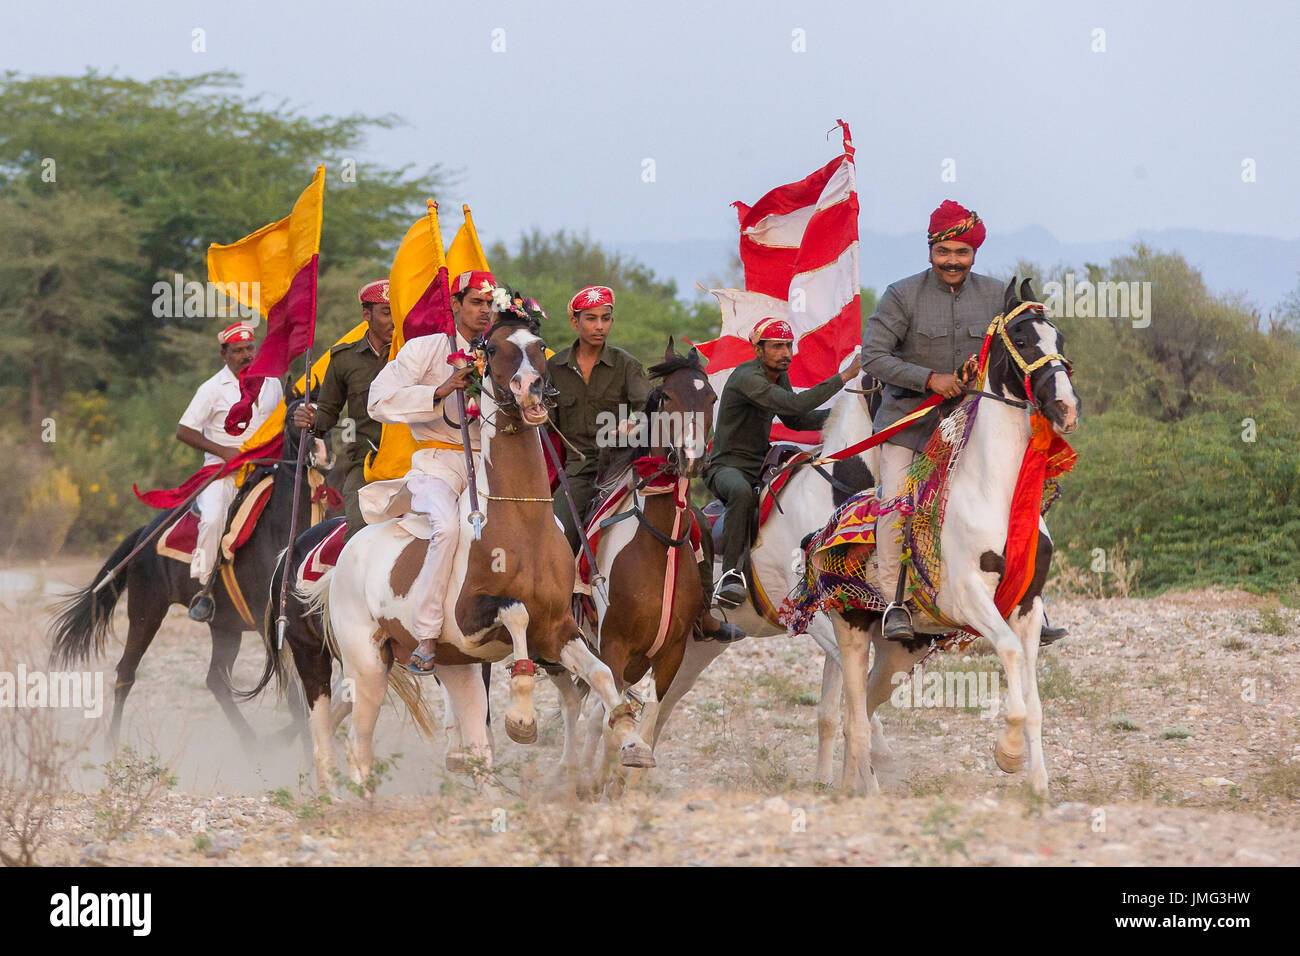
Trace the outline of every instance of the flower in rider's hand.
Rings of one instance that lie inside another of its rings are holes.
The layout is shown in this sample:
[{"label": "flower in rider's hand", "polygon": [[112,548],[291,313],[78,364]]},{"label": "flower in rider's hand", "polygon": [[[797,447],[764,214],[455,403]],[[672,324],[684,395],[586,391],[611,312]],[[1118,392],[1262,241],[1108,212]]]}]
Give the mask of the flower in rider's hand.
[{"label": "flower in rider's hand", "polygon": [[457,350],[447,357],[447,363],[457,368],[462,368],[471,364],[475,364],[475,357],[463,350]]},{"label": "flower in rider's hand", "polygon": [[467,420],[472,420],[478,418],[480,414],[480,410],[478,404],[474,399],[470,398],[466,404],[466,414]]}]

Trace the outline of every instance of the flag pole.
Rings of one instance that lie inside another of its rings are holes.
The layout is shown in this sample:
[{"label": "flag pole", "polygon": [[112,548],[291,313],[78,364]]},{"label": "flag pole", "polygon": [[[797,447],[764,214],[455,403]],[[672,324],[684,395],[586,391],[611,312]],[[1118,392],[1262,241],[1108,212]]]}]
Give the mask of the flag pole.
[{"label": "flag pole", "polygon": [[[288,622],[286,611],[289,582],[294,573],[293,554],[293,546],[296,539],[306,447],[308,443],[308,431],[304,428],[300,430],[295,468],[293,501],[289,529],[288,544],[285,553],[286,557],[283,563],[277,621],[277,651],[282,648]],[[306,369],[303,404],[309,405],[312,386],[312,367],[311,346],[309,342],[305,351]]]}]

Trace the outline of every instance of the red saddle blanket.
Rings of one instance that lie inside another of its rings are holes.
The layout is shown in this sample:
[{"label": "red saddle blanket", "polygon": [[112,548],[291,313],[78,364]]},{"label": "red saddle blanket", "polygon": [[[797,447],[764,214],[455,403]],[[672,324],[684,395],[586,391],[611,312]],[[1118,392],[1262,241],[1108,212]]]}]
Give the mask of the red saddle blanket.
[{"label": "red saddle blanket", "polygon": [[[227,560],[248,540],[269,500],[273,484],[273,476],[268,475],[243,498],[222,539],[221,547]],[[197,544],[198,524],[198,514],[192,510],[188,510],[160,535],[155,546],[160,555],[188,563]]]},{"label": "red saddle blanket", "polygon": [[299,585],[316,582],[331,568],[335,566],[344,544],[347,530],[346,522],[342,522],[306,555],[299,568]]}]

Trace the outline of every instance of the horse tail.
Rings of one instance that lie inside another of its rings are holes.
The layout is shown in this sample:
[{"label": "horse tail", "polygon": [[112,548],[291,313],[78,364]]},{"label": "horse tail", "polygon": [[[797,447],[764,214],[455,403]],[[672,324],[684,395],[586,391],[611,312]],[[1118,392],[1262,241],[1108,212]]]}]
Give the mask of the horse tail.
[{"label": "horse tail", "polygon": [[340,657],[330,620],[329,607],[329,591],[336,568],[330,567],[315,581],[305,581],[295,586],[295,595],[304,606],[304,616],[318,615],[320,619],[322,638],[325,646],[335,659]]},{"label": "horse tail", "polygon": [[88,585],[74,592],[53,608],[56,617],[52,624],[52,643],[50,659],[53,665],[64,668],[85,662],[93,654],[98,656],[112,629],[112,614],[117,601],[126,586],[125,569],[99,591],[95,591],[95,585],[133,549],[144,528],[139,528],[127,535]]},{"label": "horse tail", "polygon": [[258,696],[274,679],[278,688],[283,689],[285,665],[284,657],[289,651],[288,647],[277,648],[276,616],[280,583],[285,572],[288,549],[283,549],[279,554],[270,581],[268,598],[263,617],[262,633],[266,658],[264,670],[257,684],[249,690],[240,690],[232,687],[232,694],[242,702]]},{"label": "horse tail", "polygon": [[408,712],[421,732],[428,738],[434,737],[435,719],[423,697],[417,678],[402,666],[398,665],[390,667],[388,677],[389,686],[406,707]]}]

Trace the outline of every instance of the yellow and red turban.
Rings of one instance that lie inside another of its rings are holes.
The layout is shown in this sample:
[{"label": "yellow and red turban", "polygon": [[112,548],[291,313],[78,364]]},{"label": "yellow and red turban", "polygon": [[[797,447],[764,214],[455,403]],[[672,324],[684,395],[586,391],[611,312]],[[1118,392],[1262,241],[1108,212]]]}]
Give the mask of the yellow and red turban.
[{"label": "yellow and red turban", "polygon": [[231,343],[251,342],[254,338],[254,327],[246,323],[235,323],[228,326],[217,335],[218,342],[223,345]]},{"label": "yellow and red turban", "polygon": [[[496,280],[491,272],[484,270],[473,270],[457,274],[451,284],[451,294],[458,294],[473,289],[489,291],[497,285]],[[486,282],[486,289],[483,288]]]},{"label": "yellow and red turban", "polygon": [[359,303],[364,304],[390,304],[389,293],[389,287],[390,283],[388,279],[380,279],[368,283],[361,287],[358,293]]},{"label": "yellow and red turban", "polygon": [[578,291],[571,299],[568,305],[568,312],[571,317],[576,317],[577,313],[585,309],[598,308],[607,305],[612,308],[614,304],[614,293],[609,287],[601,286],[588,286]]},{"label": "yellow and red turban", "polygon": [[960,241],[970,245],[974,249],[978,249],[986,237],[986,230],[980,216],[951,200],[945,200],[932,214],[930,218],[927,240],[930,246],[943,241]]},{"label": "yellow and red turban", "polygon": [[786,320],[774,317],[768,317],[760,320],[755,326],[750,337],[751,342],[756,345],[763,340],[794,343],[794,337],[791,327]]}]

